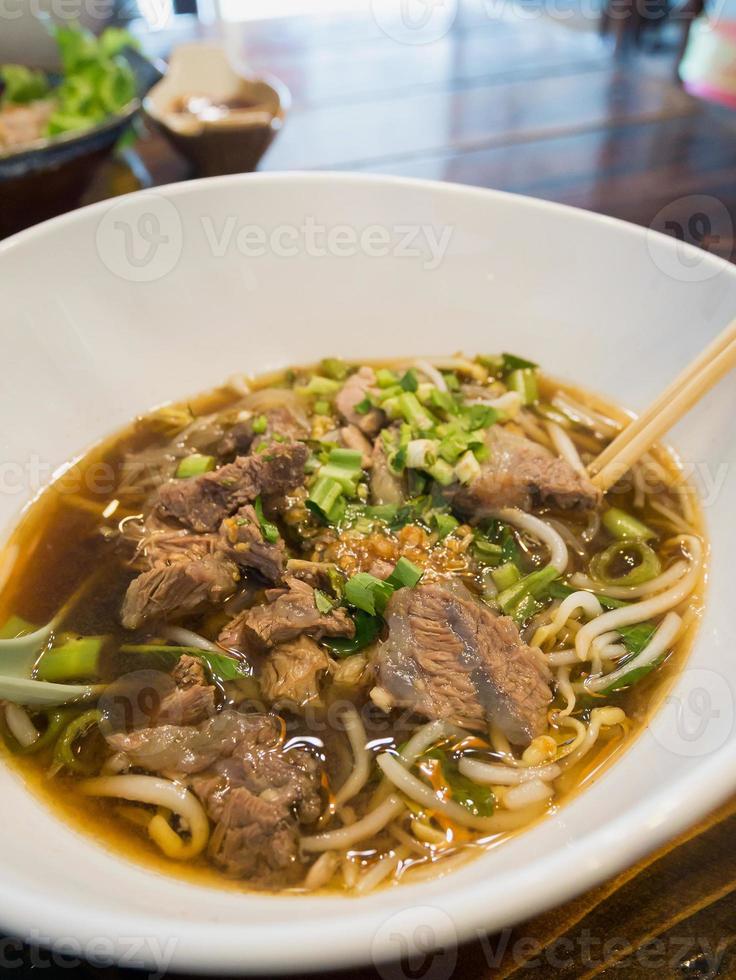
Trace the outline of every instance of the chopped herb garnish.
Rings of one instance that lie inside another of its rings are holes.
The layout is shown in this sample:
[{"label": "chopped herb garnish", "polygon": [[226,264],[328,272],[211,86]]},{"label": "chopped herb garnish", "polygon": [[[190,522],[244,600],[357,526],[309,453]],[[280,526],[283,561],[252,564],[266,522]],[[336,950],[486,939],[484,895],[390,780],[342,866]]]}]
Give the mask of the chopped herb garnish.
[{"label": "chopped herb garnish", "polygon": [[259,494],[254,503],[254,507],[258,520],[260,529],[264,539],[269,543],[274,544],[279,540],[280,534],[276,525],[268,521],[264,516],[262,500]]}]

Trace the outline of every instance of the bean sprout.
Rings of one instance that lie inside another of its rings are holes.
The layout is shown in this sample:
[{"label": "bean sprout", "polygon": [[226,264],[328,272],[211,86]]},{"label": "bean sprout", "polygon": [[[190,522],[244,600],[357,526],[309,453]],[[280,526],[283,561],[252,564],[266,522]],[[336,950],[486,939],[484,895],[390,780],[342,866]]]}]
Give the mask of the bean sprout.
[{"label": "bean sprout", "polygon": [[371,755],[366,747],[367,739],[365,729],[359,714],[353,706],[349,705],[342,714],[342,720],[352,748],[354,759],[353,769],[348,777],[335,796],[334,802],[335,806],[339,807],[355,796],[368,781],[370,774]]},{"label": "bean sprout", "polygon": [[550,564],[561,573],[565,572],[568,562],[568,552],[566,544],[560,535],[546,522],[517,508],[503,508],[493,512],[489,515],[520,528],[541,541],[546,545],[550,553]]},{"label": "bean sprout", "polygon": [[414,362],[414,368],[423,374],[441,391],[445,392],[448,390],[446,382],[440,371],[434,366],[425,360],[418,360]]},{"label": "bean sprout", "polygon": [[508,810],[514,811],[526,808],[533,804],[545,802],[554,796],[554,789],[546,782],[539,779],[533,779],[509,788],[503,795],[503,806]]},{"label": "bean sprout", "polygon": [[558,454],[580,475],[587,478],[587,470],[581,459],[577,449],[569,436],[560,425],[552,421],[547,421],[544,423],[552,442]]},{"label": "bean sprout", "polygon": [[5,718],[9,731],[21,747],[28,748],[39,739],[40,735],[27,712],[23,707],[13,703],[6,703],[5,708]]},{"label": "bean sprout", "polygon": [[172,811],[185,821],[190,835],[190,840],[186,843],[172,829],[164,817],[158,814],[152,818],[148,827],[149,835],[168,857],[179,860],[187,860],[196,857],[206,846],[209,836],[209,821],[201,804],[193,794],[183,786],[168,780],[146,775],[120,775],[98,777],[85,780],[79,784],[80,791],[87,795],[118,798],[160,806]]},{"label": "bean sprout", "polygon": [[549,624],[539,627],[534,634],[531,645],[540,647],[547,641],[556,636],[572,615],[580,611],[584,612],[589,618],[594,618],[602,614],[603,610],[598,598],[589,592],[583,591],[577,591],[566,597],[558,608],[552,620]]}]

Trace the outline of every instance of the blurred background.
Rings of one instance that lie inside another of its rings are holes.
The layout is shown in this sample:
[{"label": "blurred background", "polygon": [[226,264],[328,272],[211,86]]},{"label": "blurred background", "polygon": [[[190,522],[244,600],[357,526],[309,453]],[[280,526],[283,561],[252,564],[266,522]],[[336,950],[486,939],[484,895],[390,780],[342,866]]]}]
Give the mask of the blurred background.
[{"label": "blurred background", "polygon": [[[74,180],[59,180],[59,162],[4,145],[0,111],[0,204],[4,210],[3,235],[53,213],[132,190],[206,174],[261,169],[346,169],[442,179],[518,192],[576,205],[650,226],[731,258],[735,198],[736,0],[664,0],[6,0],[0,12],[0,61],[58,71],[59,51],[48,24],[82,24],[98,34],[113,25],[125,28],[140,60],[152,70],[139,83],[136,95],[145,100],[124,140],[113,139],[90,160],[74,158]],[[69,156],[78,133],[62,132]]]}]

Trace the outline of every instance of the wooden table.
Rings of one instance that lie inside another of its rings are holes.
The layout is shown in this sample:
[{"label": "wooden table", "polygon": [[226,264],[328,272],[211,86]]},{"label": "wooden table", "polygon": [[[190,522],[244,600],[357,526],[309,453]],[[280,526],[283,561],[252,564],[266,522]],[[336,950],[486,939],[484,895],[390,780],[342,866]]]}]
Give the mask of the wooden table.
[{"label": "wooden table", "polygon": [[[584,207],[682,236],[730,259],[733,253],[733,219],[736,212],[736,118],[690,98],[673,82],[673,63],[668,55],[637,55],[619,62],[593,32],[561,26],[546,18],[487,20],[473,3],[444,38],[431,45],[411,46],[392,41],[369,16],[302,18],[251,24],[241,33],[240,50],[252,67],[277,74],[293,90],[294,106],[286,128],[266,158],[262,169],[348,169],[450,180],[508,190]],[[354,978],[523,978],[545,980],[615,976],[626,980],[736,977],[736,803],[732,803],[628,872],[569,903],[497,937],[481,937],[457,950],[455,966],[430,958],[403,971],[366,969],[345,975]],[[140,142],[133,166],[111,165],[101,174],[88,199],[188,177],[186,167],[158,136]],[[150,44],[154,53],[165,54],[173,42],[208,33],[186,17]],[[79,967],[79,975],[103,978],[124,977],[126,970]]]}]

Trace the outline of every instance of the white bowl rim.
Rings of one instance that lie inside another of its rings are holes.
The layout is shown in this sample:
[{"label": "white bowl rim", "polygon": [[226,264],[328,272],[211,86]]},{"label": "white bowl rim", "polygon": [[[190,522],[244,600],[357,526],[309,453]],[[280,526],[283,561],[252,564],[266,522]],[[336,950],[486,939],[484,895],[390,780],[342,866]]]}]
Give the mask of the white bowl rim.
[{"label": "white bowl rim", "polygon": [[[201,973],[225,972],[244,975],[261,972],[299,973],[349,967],[395,958],[395,948],[388,945],[388,936],[376,944],[373,937],[387,916],[378,909],[363,906],[360,899],[345,899],[345,911],[333,923],[324,922],[319,929],[294,917],[288,922],[288,949],[283,948],[285,922],[259,923],[259,944],[249,943],[244,964],[245,933],[228,925],[209,921],[181,923],[177,918],[138,916],[133,908],[127,916],[117,915],[114,925],[91,905],[62,906],[51,895],[17,892],[0,878],[0,927],[15,936],[27,935],[32,928],[52,941],[73,936],[83,945],[102,935],[131,936],[138,930],[179,940],[168,968]],[[529,870],[524,893],[514,887],[515,871],[503,871],[493,879],[493,890],[505,896],[504,908],[489,911],[483,902],[484,883],[460,890],[449,874],[442,897],[432,896],[431,906],[448,913],[446,929],[439,918],[432,928],[437,947],[494,932],[560,904],[622,870],[693,824],[720,805],[736,788],[736,736],[732,738],[693,773],[681,777],[673,776],[668,786],[599,828],[593,829],[576,845],[577,868],[572,874],[568,854],[563,850],[541,855]],[[286,171],[205,178],[134,192],[138,197],[149,194],[179,197],[208,187],[249,182],[257,183],[298,182],[385,186],[389,184],[444,194],[512,202],[517,206],[566,214],[574,219],[616,227],[641,240],[652,234],[663,247],[682,248],[684,244],[657,232],[612,217],[561,204],[506,192],[452,183],[386,175],[322,171]],[[86,206],[20,232],[0,243],[0,254],[95,213],[101,213],[133,194]],[[423,925],[427,902],[422,900],[422,884],[398,886],[417,901],[402,914],[402,930]],[[736,270],[729,262],[688,245],[693,256],[733,278]],[[321,902],[320,896],[294,897],[289,901]],[[298,963],[291,953],[298,949]]]}]

